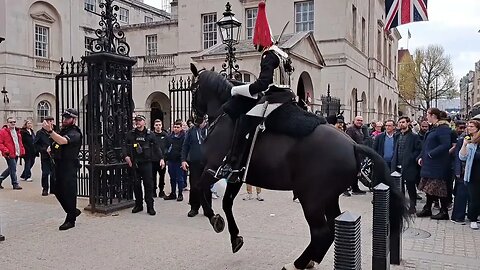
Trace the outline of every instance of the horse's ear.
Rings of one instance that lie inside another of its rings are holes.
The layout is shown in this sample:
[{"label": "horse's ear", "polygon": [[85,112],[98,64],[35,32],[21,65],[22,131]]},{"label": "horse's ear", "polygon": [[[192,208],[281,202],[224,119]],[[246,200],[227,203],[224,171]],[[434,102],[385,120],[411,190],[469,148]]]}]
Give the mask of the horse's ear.
[{"label": "horse's ear", "polygon": [[215,71],[215,67],[213,66],[212,65],[211,71],[214,72]]},{"label": "horse's ear", "polygon": [[199,73],[198,75],[198,70],[196,66],[194,65],[196,64],[190,63],[190,69],[192,73],[194,76],[194,77],[198,77]]}]

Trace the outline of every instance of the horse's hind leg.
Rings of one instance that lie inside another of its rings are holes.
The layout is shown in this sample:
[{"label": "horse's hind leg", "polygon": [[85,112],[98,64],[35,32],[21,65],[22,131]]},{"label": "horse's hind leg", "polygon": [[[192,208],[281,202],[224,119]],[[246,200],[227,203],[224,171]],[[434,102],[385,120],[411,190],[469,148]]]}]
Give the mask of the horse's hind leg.
[{"label": "horse's hind leg", "polygon": [[222,201],[222,206],[227,219],[228,227],[231,239],[232,249],[233,253],[236,253],[243,245],[243,237],[239,236],[239,230],[235,221],[233,213],[233,204],[234,200],[238,193],[243,183],[239,182],[237,183],[228,183],[227,186],[224,197]]},{"label": "horse's hind leg", "polygon": [[314,261],[321,262],[334,240],[335,218],[341,214],[339,205],[339,201],[338,197],[333,200],[327,203],[325,209],[325,214],[329,231],[326,239],[319,243],[319,248],[313,256]]},{"label": "horse's hind leg", "polygon": [[333,240],[332,235],[325,219],[325,212],[323,203],[318,203],[318,197],[313,197],[308,200],[301,194],[299,198],[302,205],[307,222],[310,228],[311,240],[307,247],[297,260],[292,264],[286,265],[283,269],[287,270],[294,269],[306,269],[307,267],[311,267],[311,261],[313,260],[320,263]]}]

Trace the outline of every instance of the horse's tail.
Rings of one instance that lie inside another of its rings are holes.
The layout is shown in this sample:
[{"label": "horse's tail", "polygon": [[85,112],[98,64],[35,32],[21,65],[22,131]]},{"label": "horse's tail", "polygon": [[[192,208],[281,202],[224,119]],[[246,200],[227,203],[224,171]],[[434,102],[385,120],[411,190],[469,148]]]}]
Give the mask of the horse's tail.
[{"label": "horse's tail", "polygon": [[[373,164],[373,169],[374,179],[389,186],[390,188],[390,203],[389,207],[390,217],[390,224],[397,224],[401,223],[403,217],[403,220],[408,222],[409,218],[406,206],[404,194],[396,187],[394,182],[390,174],[390,170],[387,165],[383,158],[379,155],[371,148],[367,146],[359,144],[354,145],[356,153],[367,157],[371,159]],[[392,226],[392,228],[399,228],[399,226]],[[393,230],[392,233],[396,233]]]}]

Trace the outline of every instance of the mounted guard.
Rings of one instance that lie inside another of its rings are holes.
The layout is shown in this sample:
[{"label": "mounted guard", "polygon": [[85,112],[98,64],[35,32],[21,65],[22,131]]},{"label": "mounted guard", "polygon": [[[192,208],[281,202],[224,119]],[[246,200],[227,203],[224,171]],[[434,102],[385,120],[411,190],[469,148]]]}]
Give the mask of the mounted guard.
[{"label": "mounted guard", "polygon": [[[255,142],[259,129],[264,130],[263,121],[272,111],[284,103],[294,101],[296,95],[290,90],[289,74],[293,69],[289,55],[277,46],[280,35],[276,42],[273,41],[269,24],[267,19],[265,7],[265,2],[259,2],[257,17],[254,32],[253,43],[257,51],[262,53],[260,65],[261,69],[258,79],[254,82],[250,84],[239,85],[232,87],[231,91],[232,99],[224,107],[225,112],[230,116],[235,123],[234,133],[230,150],[224,160],[224,164],[215,172],[214,176],[218,179],[225,178],[230,182],[240,181],[248,166],[244,167],[246,150],[251,144]],[[250,136],[256,126],[257,127],[254,136]],[[250,146],[250,157],[253,150]]]}]

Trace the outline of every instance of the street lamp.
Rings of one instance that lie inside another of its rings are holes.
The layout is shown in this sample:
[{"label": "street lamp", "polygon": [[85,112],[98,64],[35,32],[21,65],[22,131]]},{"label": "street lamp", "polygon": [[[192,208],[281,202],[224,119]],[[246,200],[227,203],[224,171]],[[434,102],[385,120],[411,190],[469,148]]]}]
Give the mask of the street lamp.
[{"label": "street lamp", "polygon": [[0,92],[1,93],[3,94],[3,100],[4,104],[8,104],[9,102],[8,92],[5,87],[4,85],[2,89]]},{"label": "street lamp", "polygon": [[240,38],[241,28],[242,23],[233,16],[236,15],[232,12],[230,3],[227,2],[225,11],[223,14],[224,17],[220,19],[217,23],[221,34],[222,42],[226,46],[225,50],[227,51],[225,61],[222,65],[222,69],[219,73],[226,75],[229,79],[233,79],[235,74],[233,73],[239,73],[238,71],[239,67],[236,63],[235,50],[237,49],[233,46],[237,44]]},{"label": "street lamp", "polygon": [[358,116],[358,103],[363,102],[363,99],[360,99],[359,101],[358,96],[358,90],[357,88],[353,88],[353,89],[355,92],[355,115],[354,117]]}]

